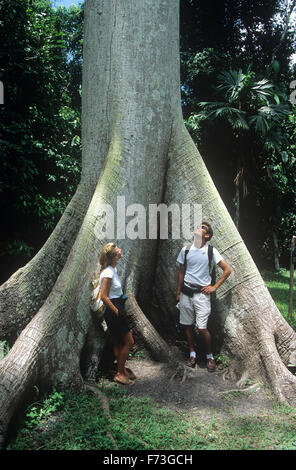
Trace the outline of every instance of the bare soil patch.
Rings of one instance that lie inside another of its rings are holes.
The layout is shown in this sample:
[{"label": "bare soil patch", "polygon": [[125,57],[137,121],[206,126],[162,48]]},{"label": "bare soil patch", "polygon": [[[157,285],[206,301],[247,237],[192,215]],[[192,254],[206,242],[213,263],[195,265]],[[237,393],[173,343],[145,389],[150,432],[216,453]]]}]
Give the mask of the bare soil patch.
[{"label": "bare soil patch", "polygon": [[183,410],[192,416],[198,416],[205,419],[215,416],[216,419],[238,416],[262,416],[270,413],[275,401],[262,384],[249,384],[240,390],[234,381],[224,380],[221,371],[208,372],[205,363],[199,363],[194,369],[190,369],[190,374],[182,384],[182,377],[178,376],[171,380],[174,371],[165,364],[146,358],[127,360],[127,367],[131,368],[137,377],[132,386],[117,385],[125,388],[129,394],[136,397],[149,396],[162,405],[175,410]]}]

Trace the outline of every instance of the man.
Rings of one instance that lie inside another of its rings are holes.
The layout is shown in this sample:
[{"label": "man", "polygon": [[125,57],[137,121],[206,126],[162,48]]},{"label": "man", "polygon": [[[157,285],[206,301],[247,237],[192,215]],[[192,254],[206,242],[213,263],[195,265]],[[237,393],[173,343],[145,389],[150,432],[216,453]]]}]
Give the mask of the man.
[{"label": "man", "polygon": [[196,353],[194,349],[193,338],[193,326],[196,325],[205,345],[207,361],[207,368],[209,372],[215,371],[216,365],[212,352],[211,337],[210,333],[207,328],[208,319],[211,312],[211,303],[210,296],[228,277],[231,273],[231,269],[216,249],[213,247],[213,262],[222,268],[223,272],[221,276],[215,284],[211,286],[211,277],[209,267],[208,251],[209,247],[207,243],[213,236],[213,231],[211,225],[207,222],[203,222],[201,226],[196,229],[194,236],[194,241],[189,250],[189,246],[185,261],[185,255],[186,247],[183,247],[178,256],[177,261],[180,265],[178,277],[177,300],[180,304],[180,323],[186,326],[186,336],[188,341],[190,352],[190,357],[187,365],[194,367],[196,363]]}]

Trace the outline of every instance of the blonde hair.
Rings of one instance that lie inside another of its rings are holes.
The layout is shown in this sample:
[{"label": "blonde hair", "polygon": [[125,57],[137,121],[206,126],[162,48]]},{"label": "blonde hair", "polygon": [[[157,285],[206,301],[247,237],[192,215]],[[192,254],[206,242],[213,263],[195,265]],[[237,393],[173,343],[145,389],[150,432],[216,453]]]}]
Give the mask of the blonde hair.
[{"label": "blonde hair", "polygon": [[116,248],[116,244],[109,242],[103,248],[99,256],[99,262],[101,266],[99,272],[96,277],[92,282],[93,287],[96,288],[98,285],[101,272],[108,266],[112,264],[113,259],[116,255],[117,254],[115,248]]},{"label": "blonde hair", "polygon": [[99,256],[99,262],[101,266],[100,273],[108,266],[112,264],[113,259],[116,255],[117,253],[115,249],[117,245],[111,242],[105,245],[102,250]]}]

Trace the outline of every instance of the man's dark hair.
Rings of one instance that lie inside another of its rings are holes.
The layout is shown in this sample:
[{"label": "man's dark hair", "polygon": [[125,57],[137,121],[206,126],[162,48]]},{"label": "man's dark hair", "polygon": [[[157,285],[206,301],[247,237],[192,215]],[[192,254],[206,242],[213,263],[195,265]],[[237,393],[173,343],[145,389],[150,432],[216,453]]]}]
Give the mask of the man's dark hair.
[{"label": "man's dark hair", "polygon": [[207,228],[207,234],[209,234],[210,235],[208,239],[209,241],[212,238],[213,234],[213,230],[210,224],[206,221],[205,221],[201,223],[203,224],[201,225],[205,225]]}]

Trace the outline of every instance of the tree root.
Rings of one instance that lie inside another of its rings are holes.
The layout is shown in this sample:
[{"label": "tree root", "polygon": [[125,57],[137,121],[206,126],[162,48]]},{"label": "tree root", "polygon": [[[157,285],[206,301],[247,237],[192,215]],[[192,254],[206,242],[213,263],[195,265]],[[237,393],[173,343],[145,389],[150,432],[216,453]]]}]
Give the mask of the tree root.
[{"label": "tree root", "polygon": [[139,306],[133,294],[129,292],[128,295],[128,299],[126,302],[126,310],[134,331],[136,335],[143,343],[151,355],[154,359],[160,361],[169,362],[173,361],[174,354],[171,349],[163,338],[159,334],[151,323],[147,318]]},{"label": "tree root", "polygon": [[[92,391],[93,392],[98,396],[101,402],[103,411],[105,416],[106,416],[108,423],[108,427],[110,426],[109,423],[110,418],[111,418],[109,405],[109,401],[105,395],[101,392],[95,384],[91,383],[85,383],[85,388]],[[114,446],[116,450],[120,450],[114,438],[109,429],[107,429],[107,433],[106,434],[109,438]]]},{"label": "tree root", "polygon": [[185,382],[187,378],[196,376],[196,372],[195,369],[190,368],[182,363],[178,363],[178,365],[175,371],[171,376],[169,380],[170,380],[171,383],[176,377],[180,378],[182,384],[183,383]]},{"label": "tree root", "polygon": [[230,393],[239,392],[247,392],[251,390],[260,386],[260,384],[258,383],[256,383],[247,388],[243,389],[239,388],[237,389],[233,389],[227,390],[220,392],[217,393],[217,396],[219,396]]},{"label": "tree root", "polygon": [[241,377],[236,383],[236,385],[240,388],[244,386],[247,382],[248,378],[249,380],[249,375],[248,371],[244,371]]},{"label": "tree root", "polygon": [[143,342],[147,349],[156,360],[165,362],[170,368],[174,369],[174,373],[170,376],[170,381],[174,380],[178,376],[183,384],[189,376],[196,375],[195,371],[184,364],[179,349],[175,347],[170,347],[162,337],[158,333],[142,311],[133,295],[129,293],[127,302],[126,303],[126,310],[136,334]]},{"label": "tree root", "polygon": [[3,342],[5,339],[11,347],[21,332],[39,310],[50,293],[59,275],[63,268],[81,225],[91,199],[92,193],[90,185],[80,183],[72,199],[69,203],[63,215],[51,235],[36,255],[28,263],[13,274],[5,283],[0,286],[0,338]]},{"label": "tree root", "polygon": [[[98,396],[101,401],[103,411],[108,421],[108,423],[110,418],[111,418],[109,405],[109,401],[105,395],[99,390],[96,384],[86,382],[85,384],[85,388],[92,391],[93,392]],[[110,431],[109,429],[106,434],[109,437],[113,444],[116,450],[120,450],[113,436]],[[129,429],[129,435],[132,435],[136,439],[142,444],[146,446],[148,445],[148,443],[144,441],[137,436],[135,436]]]}]

